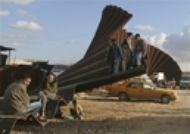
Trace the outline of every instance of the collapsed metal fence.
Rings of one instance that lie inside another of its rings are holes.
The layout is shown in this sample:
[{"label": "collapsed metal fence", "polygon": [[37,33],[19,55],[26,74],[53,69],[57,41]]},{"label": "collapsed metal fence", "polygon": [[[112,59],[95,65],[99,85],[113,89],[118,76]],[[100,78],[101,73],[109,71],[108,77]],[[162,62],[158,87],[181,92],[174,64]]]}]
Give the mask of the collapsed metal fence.
[{"label": "collapsed metal fence", "polygon": [[[146,64],[146,68],[140,68],[132,70],[128,70],[128,71],[117,74],[110,74],[110,66],[107,61],[106,57],[110,38],[115,38],[120,44],[126,36],[127,32],[124,28],[123,30],[124,25],[131,19],[133,15],[117,6],[109,5],[104,8],[100,22],[93,38],[86,53],[83,58],[60,75],[59,75],[58,79],[59,87],[60,87],[59,94],[68,96],[69,94],[86,90],[94,88],[102,85],[107,84],[118,81],[124,79],[129,78],[143,74],[147,73],[149,76],[155,72],[164,72],[168,80],[175,78],[176,81],[179,82],[181,75],[181,71],[179,66],[175,60],[170,56],[164,52],[155,47],[151,45],[146,44],[146,58],[145,62]],[[30,89],[38,89],[44,77],[44,72],[36,68],[27,66],[13,66],[11,67],[0,67],[0,95],[2,95],[7,86],[18,77],[20,73],[31,72],[33,80]]]}]

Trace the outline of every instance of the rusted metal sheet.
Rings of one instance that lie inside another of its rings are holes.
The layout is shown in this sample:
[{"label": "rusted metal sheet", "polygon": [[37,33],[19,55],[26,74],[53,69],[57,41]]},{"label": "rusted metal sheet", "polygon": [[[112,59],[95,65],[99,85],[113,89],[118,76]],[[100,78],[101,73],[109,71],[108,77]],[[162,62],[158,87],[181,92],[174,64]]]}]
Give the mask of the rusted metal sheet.
[{"label": "rusted metal sheet", "polygon": [[109,73],[109,66],[106,60],[106,53],[109,46],[109,41],[112,36],[116,37],[117,41],[121,41],[124,36],[125,33],[122,28],[125,24],[125,23],[129,21],[132,16],[132,14],[131,14],[126,11],[125,11],[118,7],[110,5],[110,6],[105,7],[103,11],[102,17],[94,37],[84,57],[78,62],[74,65],[68,70],[59,76],[59,82],[60,86],[63,86],[71,84],[78,82],[82,82],[83,81],[108,75]]},{"label": "rusted metal sheet", "polygon": [[[87,81],[91,81],[100,79],[104,78],[113,79],[108,82],[114,82],[114,78],[118,77],[118,75],[113,76],[109,72],[109,66],[106,60],[106,56],[107,50],[109,46],[109,42],[110,38],[116,38],[117,42],[121,43],[124,39],[126,35],[126,31],[122,27],[131,19],[133,15],[124,10],[119,7],[110,5],[105,7],[103,11],[101,19],[96,32],[88,49],[84,57],[78,62],[72,66],[66,72],[62,73],[59,77],[59,85],[63,90],[65,86],[66,87],[70,87],[77,89],[77,91],[81,91],[85,88],[85,84]],[[145,69],[148,75],[152,74],[154,72],[160,71],[164,72],[168,79],[175,78],[178,82],[181,75],[181,71],[178,65],[169,55],[158,49],[152,46],[148,45],[144,48],[146,48],[147,56],[146,62],[147,64]],[[100,85],[94,81],[91,86],[86,86],[91,88],[99,86],[105,84],[103,81]],[[133,71],[133,75],[129,75],[132,77],[140,74]],[[126,75],[124,75],[123,79],[129,77]],[[116,82],[119,79],[115,79]],[[135,41],[133,38],[133,43]],[[128,73],[130,72],[126,72],[126,74]]]},{"label": "rusted metal sheet", "polygon": [[151,45],[147,45],[146,51],[147,55],[147,59],[146,62],[147,66],[146,71],[149,76],[155,72],[164,72],[165,75],[167,80],[172,80],[174,78],[178,83],[181,78],[181,70],[179,66],[175,60],[170,56],[161,50],[157,48],[156,47]]}]

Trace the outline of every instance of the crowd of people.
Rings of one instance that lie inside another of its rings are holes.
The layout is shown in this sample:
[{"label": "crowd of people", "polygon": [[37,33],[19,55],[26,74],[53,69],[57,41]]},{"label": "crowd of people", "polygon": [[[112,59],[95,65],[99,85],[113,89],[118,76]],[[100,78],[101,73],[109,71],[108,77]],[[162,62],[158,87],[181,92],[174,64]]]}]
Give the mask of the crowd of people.
[{"label": "crowd of people", "polygon": [[140,34],[133,35],[131,32],[129,32],[126,37],[123,41],[122,43],[118,43],[114,38],[110,40],[110,44],[107,56],[107,60],[110,65],[110,72],[113,73],[124,72],[129,69],[133,69],[132,68],[145,66],[145,64],[144,60],[146,56],[145,55],[145,49],[146,45],[144,40],[140,37]]}]

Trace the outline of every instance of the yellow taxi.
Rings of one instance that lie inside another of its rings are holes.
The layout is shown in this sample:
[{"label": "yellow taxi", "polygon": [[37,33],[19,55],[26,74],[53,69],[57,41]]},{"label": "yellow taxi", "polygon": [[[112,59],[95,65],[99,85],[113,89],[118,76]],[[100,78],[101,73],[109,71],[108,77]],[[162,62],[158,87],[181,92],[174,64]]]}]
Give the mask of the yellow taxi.
[{"label": "yellow taxi", "polygon": [[116,83],[106,87],[106,88],[112,96],[117,96],[121,101],[128,100],[153,100],[161,102],[167,104],[171,101],[177,99],[177,95],[176,91],[173,90],[157,88],[153,83],[144,81],[137,81],[129,80],[127,81]]}]

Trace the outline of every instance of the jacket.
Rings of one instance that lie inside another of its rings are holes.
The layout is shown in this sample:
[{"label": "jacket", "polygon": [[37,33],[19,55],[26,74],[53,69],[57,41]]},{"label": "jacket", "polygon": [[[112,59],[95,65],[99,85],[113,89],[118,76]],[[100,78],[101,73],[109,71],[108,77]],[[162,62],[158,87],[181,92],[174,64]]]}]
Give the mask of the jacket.
[{"label": "jacket", "polygon": [[30,99],[27,92],[27,87],[23,84],[21,82],[17,81],[17,82],[12,83],[6,90],[4,94],[4,99],[2,105],[2,109],[5,114],[17,114],[24,113],[27,109],[27,107],[29,103]]}]

